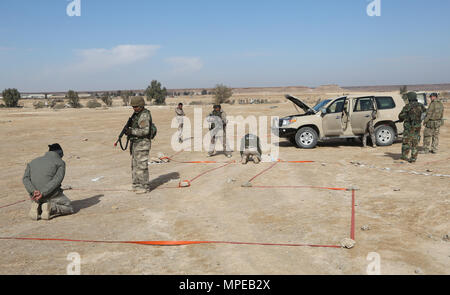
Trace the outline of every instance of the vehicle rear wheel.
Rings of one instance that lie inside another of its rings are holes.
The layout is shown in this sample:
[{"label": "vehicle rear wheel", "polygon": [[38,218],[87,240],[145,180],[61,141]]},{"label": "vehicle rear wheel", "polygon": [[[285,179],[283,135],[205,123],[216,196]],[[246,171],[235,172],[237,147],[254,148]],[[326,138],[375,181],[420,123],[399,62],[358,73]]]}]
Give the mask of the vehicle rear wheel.
[{"label": "vehicle rear wheel", "polygon": [[318,139],[318,135],[316,131],[312,128],[308,127],[303,127],[296,132],[295,139],[296,145],[301,148],[307,149],[311,149],[313,148],[317,145]]},{"label": "vehicle rear wheel", "polygon": [[389,146],[393,144],[395,140],[396,137],[394,129],[391,126],[387,125],[380,125],[382,126],[378,126],[375,130],[375,135],[378,147],[379,146]]}]

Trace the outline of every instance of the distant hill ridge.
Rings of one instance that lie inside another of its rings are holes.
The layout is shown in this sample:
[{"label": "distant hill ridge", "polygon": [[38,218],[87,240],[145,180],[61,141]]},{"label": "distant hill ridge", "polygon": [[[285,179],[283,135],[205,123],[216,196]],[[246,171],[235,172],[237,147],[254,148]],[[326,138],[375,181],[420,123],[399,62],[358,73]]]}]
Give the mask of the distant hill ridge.
[{"label": "distant hill ridge", "polygon": [[[403,85],[383,85],[361,86],[340,86],[336,84],[329,84],[327,85],[322,85],[317,87],[297,86],[264,87],[249,87],[233,88],[233,92],[237,94],[241,94],[259,92],[289,93],[292,92],[340,92],[347,91],[370,92],[390,92],[399,90]],[[446,83],[442,84],[420,84],[406,85],[409,91],[450,91],[450,83]],[[181,89],[168,89],[168,92],[183,92],[185,91],[199,93],[204,89],[211,91],[213,88],[183,88]],[[58,91],[59,92],[20,92],[24,95],[29,94],[46,94],[63,95],[66,93]],[[79,93],[92,93],[115,92],[119,90],[101,90],[97,91],[76,91]],[[137,93],[145,91],[141,89],[139,90],[130,90]]]}]

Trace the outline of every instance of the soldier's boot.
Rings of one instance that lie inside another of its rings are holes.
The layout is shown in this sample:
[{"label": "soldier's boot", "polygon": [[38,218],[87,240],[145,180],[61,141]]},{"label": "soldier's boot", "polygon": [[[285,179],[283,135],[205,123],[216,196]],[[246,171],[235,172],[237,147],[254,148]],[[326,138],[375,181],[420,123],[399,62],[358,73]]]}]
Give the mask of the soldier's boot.
[{"label": "soldier's boot", "polygon": [[377,148],[376,140],[375,136],[371,136],[372,144],[372,148]]},{"label": "soldier's boot", "polygon": [[135,192],[137,194],[145,194],[149,192],[149,190],[145,188],[138,188],[140,189],[136,189]]},{"label": "soldier's boot", "polygon": [[214,151],[210,151],[209,153],[208,151],[208,156],[210,157],[214,156],[215,152]]},{"label": "soldier's boot", "polygon": [[38,220],[39,218],[39,208],[40,204],[35,202],[32,202],[30,210],[28,214],[29,217],[33,220]]},{"label": "soldier's boot", "polygon": [[426,148],[423,148],[423,150],[419,151],[419,154],[429,154],[430,151]]},{"label": "soldier's boot", "polygon": [[241,160],[241,163],[245,165],[245,163],[246,165],[248,161],[248,157],[247,156],[243,156]]},{"label": "soldier's boot", "polygon": [[259,164],[260,160],[260,158],[256,156],[253,156],[253,161],[255,164]]},{"label": "soldier's boot", "polygon": [[52,206],[51,206],[50,202],[47,202],[41,205],[42,210],[41,219],[46,220],[50,220]]},{"label": "soldier's boot", "polygon": [[433,154],[437,154],[437,150],[432,150],[431,153]]}]

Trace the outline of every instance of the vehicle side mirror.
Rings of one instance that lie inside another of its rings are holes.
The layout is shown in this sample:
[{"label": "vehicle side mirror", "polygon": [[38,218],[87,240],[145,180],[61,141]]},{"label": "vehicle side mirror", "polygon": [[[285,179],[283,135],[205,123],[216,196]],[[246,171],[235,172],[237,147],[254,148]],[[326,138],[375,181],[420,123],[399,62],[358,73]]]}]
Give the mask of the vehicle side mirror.
[{"label": "vehicle side mirror", "polygon": [[322,108],[321,111],[321,112],[324,116],[327,112],[327,109],[326,108]]}]

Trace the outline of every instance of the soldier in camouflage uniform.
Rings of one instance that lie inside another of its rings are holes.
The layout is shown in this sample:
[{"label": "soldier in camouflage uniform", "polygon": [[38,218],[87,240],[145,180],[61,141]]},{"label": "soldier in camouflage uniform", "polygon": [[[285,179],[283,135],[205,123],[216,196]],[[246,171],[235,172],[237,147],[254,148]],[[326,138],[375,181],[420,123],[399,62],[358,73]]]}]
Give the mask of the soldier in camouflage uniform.
[{"label": "soldier in camouflage uniform", "polygon": [[226,138],[226,126],[228,122],[225,112],[221,110],[221,105],[214,105],[213,110],[208,116],[207,121],[210,123],[211,141],[208,153],[209,156],[213,156],[215,153],[215,149],[216,139],[220,131],[223,131],[222,140],[224,154],[229,158],[231,157],[231,150],[228,148]]},{"label": "soldier in camouflage uniform", "polygon": [[132,190],[138,194],[148,193],[149,189],[149,180],[148,163],[151,146],[151,122],[152,118],[149,110],[145,108],[145,100],[141,97],[133,97],[131,100],[131,106],[133,107],[134,113],[131,126],[127,131],[131,143],[130,150],[132,157],[131,170],[132,168]]},{"label": "soldier in camouflage uniform", "polygon": [[431,102],[428,108],[426,116],[423,123],[425,127],[424,134],[423,149],[420,153],[426,154],[430,152],[429,148],[431,143],[431,153],[437,153],[439,143],[439,139],[440,127],[442,126],[443,120],[444,107],[442,103],[438,98],[437,93],[430,94]]},{"label": "soldier in camouflage uniform", "polygon": [[367,124],[367,126],[365,134],[363,136],[363,147],[366,147],[367,145],[367,139],[369,135],[371,137],[372,145],[373,148],[376,148],[376,142],[374,125],[374,121],[377,117],[377,111],[372,101],[372,110],[369,121]]},{"label": "soldier in camouflage uniform", "polygon": [[[421,127],[422,115],[426,110],[422,104],[418,103],[417,96],[416,92],[409,92],[407,96],[409,104],[406,104],[399,115],[399,121],[404,123],[404,128],[402,150],[402,154],[401,159],[413,163],[417,160],[418,151],[417,148],[420,141],[420,135]],[[411,158],[408,159],[408,155],[411,150]]]}]

